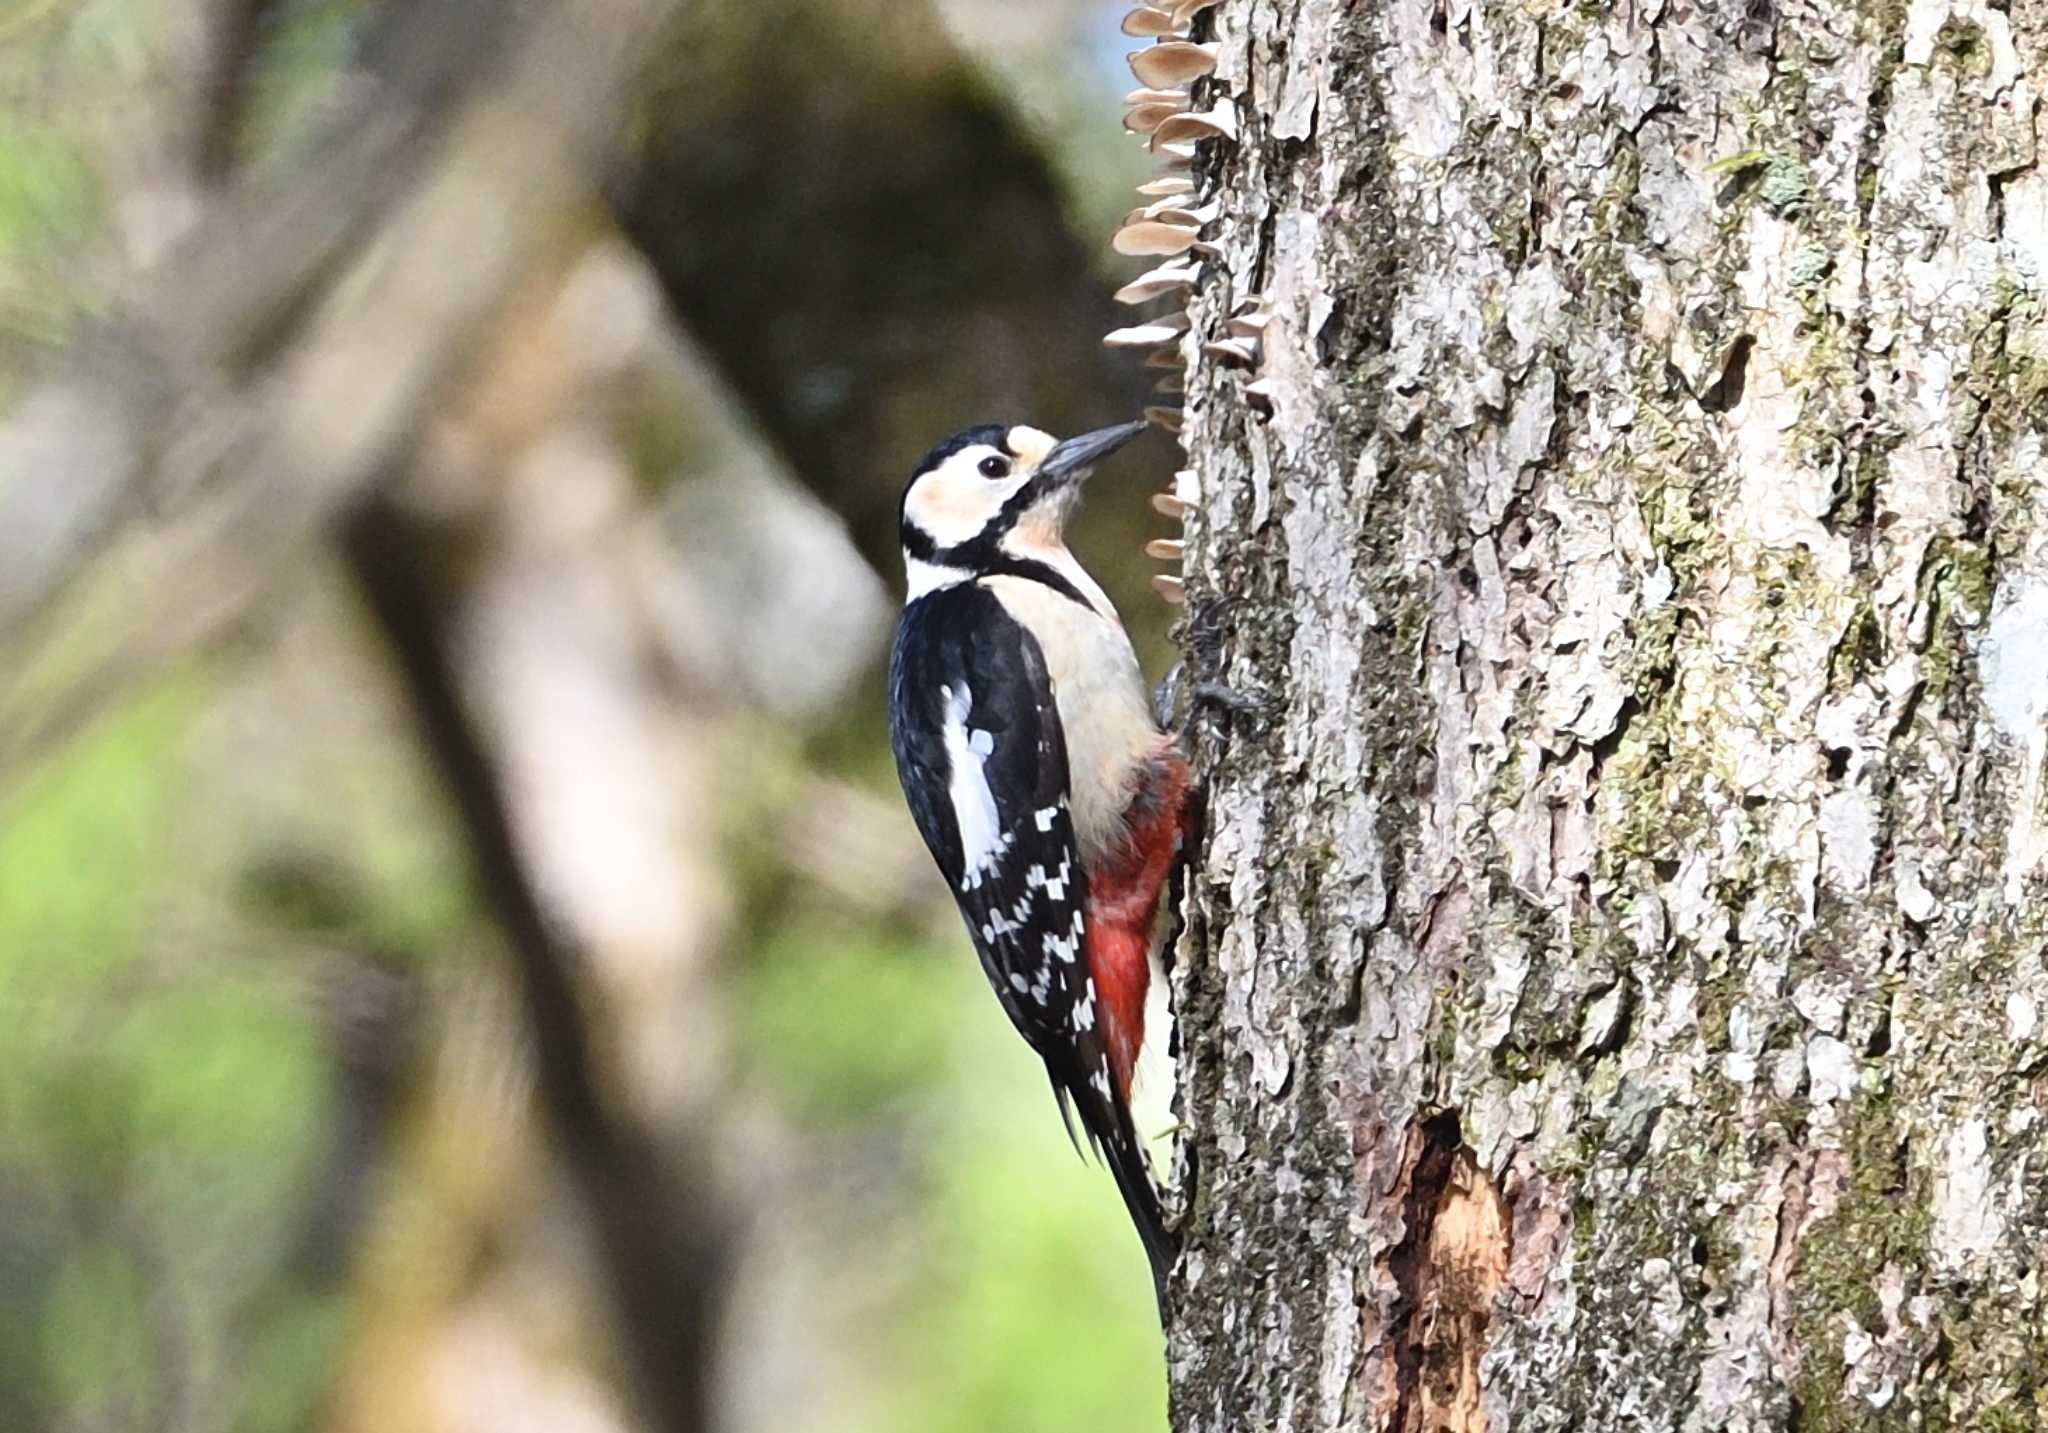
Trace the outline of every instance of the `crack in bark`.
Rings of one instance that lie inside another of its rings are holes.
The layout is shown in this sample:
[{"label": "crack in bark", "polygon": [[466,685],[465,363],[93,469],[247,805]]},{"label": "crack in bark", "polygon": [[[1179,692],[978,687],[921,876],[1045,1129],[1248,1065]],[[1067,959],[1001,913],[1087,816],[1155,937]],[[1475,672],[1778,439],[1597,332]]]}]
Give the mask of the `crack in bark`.
[{"label": "crack in bark", "polygon": [[1741,404],[1746,388],[1747,365],[1756,343],[1754,335],[1744,332],[1736,338],[1729,348],[1719,378],[1697,399],[1702,410],[1712,413],[1727,413]]},{"label": "crack in bark", "polygon": [[[1871,380],[1871,344],[1875,321],[1870,275],[1876,237],[1872,227],[1878,201],[1879,166],[1888,125],[1894,75],[1904,61],[1905,37],[1902,28],[1886,42],[1873,79],[1865,124],[1856,164],[1858,271],[1857,311],[1851,326],[1861,409],[1857,426],[1864,467],[1850,478],[1847,496],[1856,502],[1850,530],[1852,568],[1867,570],[1876,537],[1876,470],[1890,444],[1874,441],[1881,430],[1878,396]],[[1832,511],[1822,521],[1832,531]]]},{"label": "crack in bark", "polygon": [[1484,1433],[1487,1423],[1481,1397],[1479,1370],[1496,1296],[1503,1287],[1512,1255],[1512,1222],[1506,1202],[1463,1141],[1458,1114],[1446,1110],[1411,1125],[1402,1180],[1388,1197],[1401,1203],[1404,1235],[1386,1254],[1386,1268],[1398,1291],[1385,1344],[1392,1362],[1393,1408],[1379,1426],[1393,1433]]}]

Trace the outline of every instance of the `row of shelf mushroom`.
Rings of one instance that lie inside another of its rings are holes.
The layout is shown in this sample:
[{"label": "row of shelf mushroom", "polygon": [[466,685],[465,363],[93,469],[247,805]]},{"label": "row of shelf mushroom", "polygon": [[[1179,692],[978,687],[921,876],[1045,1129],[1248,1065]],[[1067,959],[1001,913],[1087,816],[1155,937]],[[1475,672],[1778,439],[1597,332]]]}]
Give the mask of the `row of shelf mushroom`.
[{"label": "row of shelf mushroom", "polygon": [[[1193,169],[1199,145],[1236,143],[1239,135],[1237,108],[1228,97],[1220,97],[1207,109],[1194,109],[1196,87],[1217,70],[1218,46],[1191,38],[1195,23],[1217,0],[1163,0],[1129,10],[1121,23],[1124,34],[1154,42],[1126,56],[1139,86],[1125,96],[1124,128],[1142,141],[1160,161],[1160,173],[1137,187],[1143,203],[1127,214],[1110,241],[1117,254],[1160,261],[1115,291],[1118,303],[1160,311],[1106,334],[1105,345],[1140,353],[1147,367],[1165,370],[1143,411],[1146,418],[1177,437],[1182,433],[1187,367],[1201,358],[1236,369],[1255,370],[1261,360],[1268,315],[1256,298],[1239,303],[1222,336],[1198,342],[1190,332],[1189,302],[1220,250],[1204,235],[1222,214],[1220,199],[1200,196]],[[1193,470],[1184,467],[1151,505],[1164,515],[1182,522],[1198,501]],[[1146,555],[1179,565],[1185,549],[1181,539],[1159,539],[1146,545]],[[1160,573],[1151,580],[1164,598],[1177,605],[1185,599],[1180,576]],[[1244,389],[1255,411],[1270,415],[1270,394],[1256,378]]]}]

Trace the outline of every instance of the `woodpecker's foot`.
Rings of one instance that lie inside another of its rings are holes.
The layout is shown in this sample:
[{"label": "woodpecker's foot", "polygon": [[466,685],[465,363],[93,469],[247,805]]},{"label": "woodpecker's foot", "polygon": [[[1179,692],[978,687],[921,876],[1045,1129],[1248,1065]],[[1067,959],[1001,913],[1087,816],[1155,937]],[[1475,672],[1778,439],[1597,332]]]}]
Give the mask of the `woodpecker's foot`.
[{"label": "woodpecker's foot", "polygon": [[1153,720],[1163,730],[1181,732],[1202,705],[1245,711],[1246,707],[1229,701],[1219,702],[1206,693],[1231,690],[1206,678],[1197,680],[1190,672],[1214,672],[1222,668],[1225,625],[1233,604],[1227,597],[1212,597],[1192,607],[1177,633],[1187,655],[1168,670],[1153,693]]},{"label": "woodpecker's foot", "polygon": [[1217,727],[1226,727],[1235,722],[1246,723],[1257,733],[1279,709],[1279,703],[1270,696],[1242,691],[1223,682],[1211,680],[1191,683],[1187,691],[1184,718],[1174,732],[1184,749],[1190,749],[1195,727],[1206,713]]},{"label": "woodpecker's foot", "polygon": [[1204,708],[1216,709],[1240,716],[1259,716],[1268,713],[1275,704],[1270,698],[1248,694],[1219,681],[1202,681],[1194,684],[1188,691],[1192,707],[1196,710]]},{"label": "woodpecker's foot", "polygon": [[1184,626],[1183,640],[1186,651],[1202,670],[1213,671],[1221,666],[1226,624],[1235,604],[1228,597],[1216,596],[1203,601],[1190,611]]},{"label": "woodpecker's foot", "polygon": [[1224,719],[1264,720],[1278,708],[1271,697],[1248,693],[1217,680],[1191,680],[1186,662],[1176,663],[1154,690],[1154,720],[1161,730],[1173,733],[1186,748],[1194,723],[1205,713]]}]

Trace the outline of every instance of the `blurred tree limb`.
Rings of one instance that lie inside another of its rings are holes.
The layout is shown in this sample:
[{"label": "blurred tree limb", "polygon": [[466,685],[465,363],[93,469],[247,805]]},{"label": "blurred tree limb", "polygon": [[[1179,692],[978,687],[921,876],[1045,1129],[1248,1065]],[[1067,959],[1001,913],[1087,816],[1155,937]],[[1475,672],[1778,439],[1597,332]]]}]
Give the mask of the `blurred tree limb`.
[{"label": "blurred tree limb", "polygon": [[254,66],[264,28],[277,8],[277,0],[214,0],[207,17],[212,34],[201,82],[200,103],[189,160],[195,179],[204,186],[217,186],[230,179],[240,145]]},{"label": "blurred tree limb", "polygon": [[[625,84],[671,0],[616,0],[525,9],[506,0],[440,0],[392,8],[366,50],[379,60],[374,81],[282,184],[229,187],[178,251],[140,281],[133,301],[0,423],[0,661],[18,680],[0,714],[0,732],[17,733],[26,719],[19,675],[63,646],[59,693],[119,664],[127,642],[201,612],[215,625],[237,617],[307,540],[404,456],[441,385],[459,369],[472,335],[531,257],[536,237],[559,211],[585,203],[585,178],[616,122]],[[143,512],[154,519],[147,543],[88,567]],[[147,605],[148,622],[106,623],[107,609]],[[82,612],[115,630],[96,642]]]},{"label": "blurred tree limb", "polygon": [[[439,133],[500,53],[488,39],[513,29],[511,7],[500,0],[440,0],[433,5],[396,7],[381,19],[390,40],[369,47],[389,61],[308,148],[305,161],[280,183],[231,187],[210,206],[195,232],[153,272],[140,277],[124,311],[81,341],[63,367],[24,398],[0,428],[0,641],[6,641],[51,598],[114,525],[167,487],[155,471],[179,459],[163,450],[163,435],[177,419],[192,419],[195,399],[224,397],[238,387],[253,366],[301,341],[348,250],[364,243],[414,191]],[[268,475],[255,468],[249,485],[261,486]],[[236,94],[240,84],[213,82]]]},{"label": "blurred tree limb", "polygon": [[350,566],[400,669],[427,747],[442,772],[466,835],[482,891],[515,956],[532,1043],[540,1105],[584,1204],[618,1313],[617,1330],[629,1351],[630,1373],[653,1427],[693,1431],[707,1426],[712,1343],[728,1253],[710,1175],[692,1155],[700,1141],[650,1138],[608,1090],[619,1083],[601,1076],[599,1050],[576,973],[589,963],[562,922],[548,918],[518,844],[498,773],[464,701],[451,657],[445,595],[432,575],[446,553],[391,502],[378,498],[349,520],[344,544]]}]

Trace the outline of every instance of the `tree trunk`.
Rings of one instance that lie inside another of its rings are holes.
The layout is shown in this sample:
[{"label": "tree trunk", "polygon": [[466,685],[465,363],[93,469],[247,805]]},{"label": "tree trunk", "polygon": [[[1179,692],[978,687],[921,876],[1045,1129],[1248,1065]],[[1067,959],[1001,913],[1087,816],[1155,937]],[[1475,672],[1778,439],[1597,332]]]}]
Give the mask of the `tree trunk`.
[{"label": "tree trunk", "polygon": [[1196,165],[1219,253],[1192,306],[1195,334],[1216,339],[1237,302],[1262,292],[1273,314],[1256,374],[1201,360],[1190,375],[1186,436],[1200,492],[1187,550],[1190,608],[1222,633],[1213,675],[1268,704],[1204,726],[1209,819],[1178,963],[1188,1233],[1169,1345],[1176,1430],[2039,1428],[2048,1418],[2048,1156],[2036,1149],[2048,1093],[2047,849],[2048,535],[2041,504],[2048,181],[2036,167],[2036,94],[2048,65],[2044,0],[1628,0],[1611,6],[1462,0],[1227,0],[1198,24],[1220,47],[1210,104],[1234,99],[1243,140]]}]

